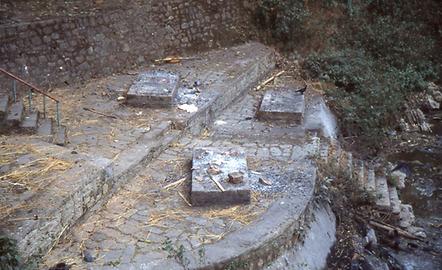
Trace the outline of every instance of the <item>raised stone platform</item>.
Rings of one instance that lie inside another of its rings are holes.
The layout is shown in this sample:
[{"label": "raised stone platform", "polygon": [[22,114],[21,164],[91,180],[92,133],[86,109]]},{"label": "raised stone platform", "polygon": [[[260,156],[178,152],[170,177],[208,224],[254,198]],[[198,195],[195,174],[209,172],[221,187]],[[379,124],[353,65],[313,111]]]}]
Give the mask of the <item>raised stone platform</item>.
[{"label": "raised stone platform", "polygon": [[[199,54],[198,59],[186,61],[186,66],[178,65],[169,65],[155,68],[165,69],[186,79],[182,84],[191,85],[197,80],[201,80],[200,93],[193,95],[192,104],[198,107],[198,111],[192,113],[174,108],[155,109],[138,107],[122,106],[114,95],[105,88],[110,80],[118,81],[129,76],[115,76],[91,81],[85,85],[55,89],[52,93],[57,97],[63,97],[70,101],[62,106],[63,123],[69,126],[69,143],[64,149],[69,157],[86,157],[80,160],[75,159],[71,162],[80,168],[72,168],[72,173],[66,173],[49,181],[46,177],[39,177],[42,185],[38,193],[33,190],[28,194],[11,192],[9,188],[0,188],[8,197],[5,204],[0,205],[2,209],[11,209],[0,221],[0,225],[6,234],[17,240],[18,248],[25,259],[46,253],[63,235],[68,234],[71,228],[79,219],[96,211],[107,201],[109,197],[161,153],[187,132],[197,134],[209,126],[232,101],[242,96],[273,69],[275,62],[274,51],[260,44],[250,43],[227,50],[226,49]],[[4,138],[1,142],[10,145],[42,144],[41,138],[20,135]],[[84,110],[78,110],[79,107],[92,108],[97,111],[113,117],[107,117]],[[131,84],[135,77],[130,77],[127,86]],[[57,147],[52,145],[54,152],[60,152]],[[44,218],[34,220],[34,214]],[[27,155],[27,150],[16,154]],[[21,211],[25,205],[30,207],[25,211]],[[176,198],[182,203],[181,196]],[[81,171],[81,178],[76,172]],[[186,92],[182,89],[178,89],[182,93]],[[143,184],[146,179],[141,177]],[[177,103],[182,102],[177,97]],[[124,195],[124,201],[129,199]]]},{"label": "raised stone platform", "polygon": [[275,88],[267,91],[264,95],[259,109],[257,115],[258,119],[266,121],[283,121],[289,123],[303,124],[304,106],[304,95],[296,92],[294,89],[288,88]]},{"label": "raised stone platform", "polygon": [[[241,148],[198,148],[194,150],[193,157],[191,195],[192,206],[233,204],[250,203],[251,195],[249,178],[247,176],[247,163],[245,153]],[[240,174],[242,177],[233,178],[233,174]],[[241,178],[238,183],[233,183],[233,179]]]},{"label": "raised stone platform", "polygon": [[162,71],[150,71],[141,73],[140,74],[134,83],[130,88],[127,94],[127,103],[131,105],[140,106],[153,107],[157,108],[172,107],[177,91],[179,80],[179,76],[170,72]]}]

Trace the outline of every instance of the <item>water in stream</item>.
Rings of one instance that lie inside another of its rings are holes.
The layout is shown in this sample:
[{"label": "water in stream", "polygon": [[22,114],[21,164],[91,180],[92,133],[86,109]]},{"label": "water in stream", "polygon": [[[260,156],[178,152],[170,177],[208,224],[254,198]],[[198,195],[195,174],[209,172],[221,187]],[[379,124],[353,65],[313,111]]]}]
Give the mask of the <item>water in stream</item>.
[{"label": "water in stream", "polygon": [[436,137],[436,143],[430,147],[423,147],[415,149],[407,153],[402,153],[393,155],[389,158],[393,162],[406,162],[412,169],[412,174],[406,185],[406,188],[401,191],[401,198],[402,202],[410,204],[413,206],[417,226],[424,228],[427,235],[428,244],[432,250],[423,250],[418,248],[409,252],[393,252],[396,257],[407,270],[423,269],[427,270],[434,269],[442,269],[442,169],[442,121],[438,116],[433,121],[433,132]]}]

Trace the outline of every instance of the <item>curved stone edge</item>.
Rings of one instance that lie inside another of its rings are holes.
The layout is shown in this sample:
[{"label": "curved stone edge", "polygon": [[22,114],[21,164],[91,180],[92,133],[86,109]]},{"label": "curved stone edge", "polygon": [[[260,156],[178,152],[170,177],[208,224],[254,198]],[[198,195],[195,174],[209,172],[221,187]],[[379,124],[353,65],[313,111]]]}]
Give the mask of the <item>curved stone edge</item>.
[{"label": "curved stone edge", "polygon": [[[312,187],[304,197],[300,197],[289,194],[273,203],[265,213],[256,221],[244,228],[227,235],[224,239],[212,244],[204,246],[196,250],[188,251],[184,253],[182,258],[179,258],[180,264],[174,259],[167,259],[151,269],[163,269],[167,265],[168,269],[193,269],[198,270],[245,269],[261,269],[272,262],[286,251],[292,248],[304,234],[304,230],[308,227],[314,211],[314,188],[316,181],[316,166],[312,165],[311,171],[312,183]],[[174,267],[170,268],[172,264]]]},{"label": "curved stone edge", "polygon": [[[99,209],[119,188],[135,175],[138,168],[145,166],[186,132],[197,134],[212,124],[215,119],[229,104],[245,95],[249,89],[253,87],[269,73],[273,70],[276,64],[276,55],[275,51],[261,44],[253,43],[258,45],[264,53],[257,57],[255,64],[235,79],[227,86],[228,90],[219,95],[203,108],[188,118],[183,129],[179,130],[174,129],[174,123],[167,121],[161,123],[150,132],[143,135],[129,148],[120,153],[117,158],[112,160],[84,155],[87,165],[80,171],[59,179],[44,192],[29,199],[28,204],[39,206],[42,209],[37,209],[39,216],[48,218],[38,220],[28,219],[34,214],[26,211],[18,211],[14,214],[14,218],[19,221],[5,230],[6,234],[17,240],[19,249],[24,259],[28,260],[33,256],[46,252],[56,245],[61,236],[65,234],[80,220],[89,216]],[[49,203],[43,198],[50,198]]]},{"label": "curved stone edge", "polygon": [[307,231],[306,231],[302,241],[298,242],[294,247],[286,252],[265,268],[266,270],[289,269],[309,269],[313,270],[325,269],[327,265],[327,259],[336,240],[336,218],[329,204],[324,202],[320,202],[315,204],[312,216],[312,220]]}]

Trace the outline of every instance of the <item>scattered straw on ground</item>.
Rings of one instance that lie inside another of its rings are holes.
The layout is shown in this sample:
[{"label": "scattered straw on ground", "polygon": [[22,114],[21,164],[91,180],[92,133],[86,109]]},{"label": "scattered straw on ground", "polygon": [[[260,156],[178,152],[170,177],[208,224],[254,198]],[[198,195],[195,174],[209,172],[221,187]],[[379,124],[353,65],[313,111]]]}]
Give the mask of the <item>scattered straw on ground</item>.
[{"label": "scattered straw on ground", "polygon": [[3,165],[8,164],[12,162],[22,155],[32,153],[36,153],[35,149],[30,145],[11,145],[7,144],[9,145],[0,145],[0,165]]},{"label": "scattered straw on ground", "polygon": [[227,208],[210,210],[202,213],[202,216],[208,219],[218,219],[218,218],[222,219],[233,220],[239,222],[244,225],[247,225],[254,221],[259,214],[256,210],[250,207],[242,206],[234,206]]},{"label": "scattered straw on ground", "polygon": [[[25,144],[21,145],[6,144],[4,145],[0,145],[0,165],[8,165],[11,169],[0,175],[0,184],[1,192],[7,194],[15,192],[19,190],[21,192],[28,190],[37,191],[44,185],[56,177],[56,172],[61,172],[71,168],[72,164],[69,162],[52,157],[46,157],[44,149],[38,149],[32,145]],[[16,210],[19,209],[27,209],[29,206],[22,203],[5,200],[1,200],[0,203],[0,215],[2,219],[8,216]],[[17,159],[25,155],[30,155],[30,161],[22,165],[17,164]]]},{"label": "scattered straw on ground", "polygon": [[37,189],[41,186],[43,182],[47,182],[48,179],[46,177],[49,173],[60,171],[65,171],[71,167],[71,163],[69,162],[51,157],[47,157],[34,160],[24,165],[22,165],[4,175],[0,176],[0,184],[4,185],[3,184],[15,186],[21,186],[27,189]]}]

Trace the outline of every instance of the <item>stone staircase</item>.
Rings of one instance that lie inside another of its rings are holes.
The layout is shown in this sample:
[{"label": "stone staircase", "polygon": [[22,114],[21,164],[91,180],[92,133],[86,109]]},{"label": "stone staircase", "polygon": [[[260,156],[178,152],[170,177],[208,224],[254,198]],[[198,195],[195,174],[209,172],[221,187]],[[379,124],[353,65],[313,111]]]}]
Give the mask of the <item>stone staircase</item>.
[{"label": "stone staircase", "polygon": [[409,229],[414,221],[414,217],[411,205],[403,204],[400,199],[398,190],[404,187],[403,184],[404,179],[400,179],[400,177],[391,172],[391,168],[387,165],[381,164],[373,164],[370,162],[353,158],[352,152],[344,151],[336,140],[322,141],[319,150],[319,158],[328,164],[337,164],[338,168],[346,172],[349,179],[355,181],[361,192],[365,192],[374,199],[375,206],[378,210],[387,214],[404,229]]},{"label": "stone staircase", "polygon": [[58,126],[55,122],[54,119],[45,117],[45,115],[40,113],[38,109],[32,108],[26,108],[25,104],[22,100],[14,101],[6,94],[0,94],[0,134],[9,134],[13,133],[28,134],[35,134],[47,141],[61,146],[65,145],[67,140],[66,135],[66,127],[62,125]]}]

